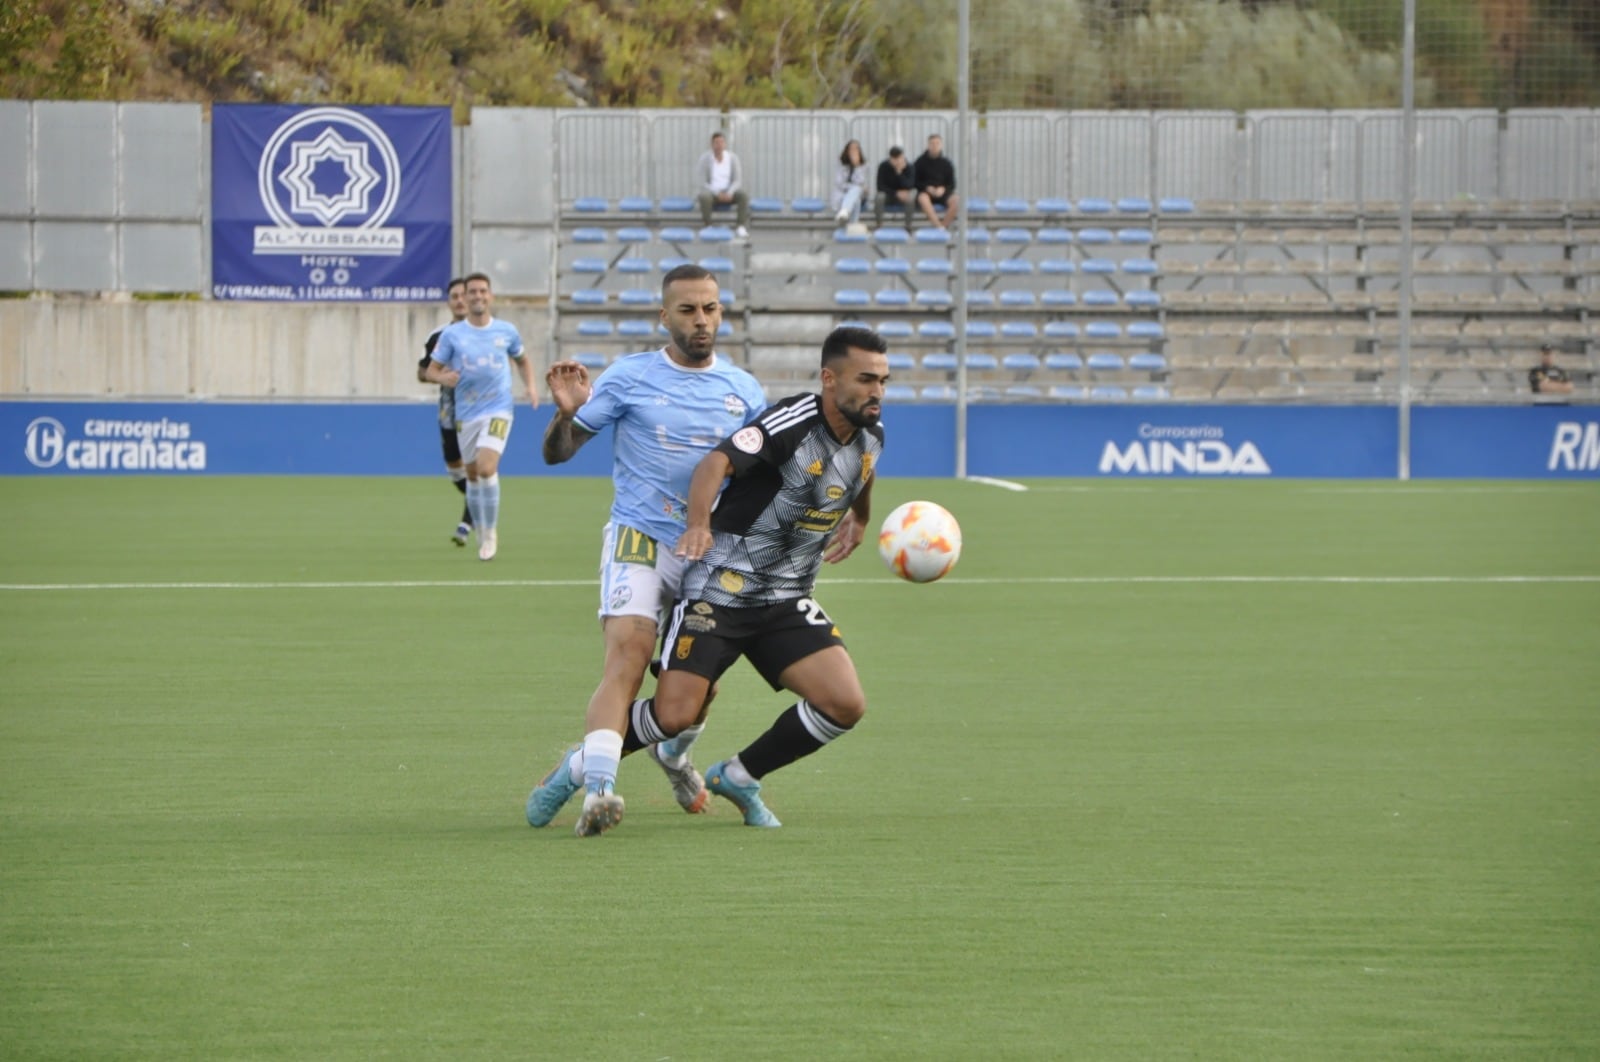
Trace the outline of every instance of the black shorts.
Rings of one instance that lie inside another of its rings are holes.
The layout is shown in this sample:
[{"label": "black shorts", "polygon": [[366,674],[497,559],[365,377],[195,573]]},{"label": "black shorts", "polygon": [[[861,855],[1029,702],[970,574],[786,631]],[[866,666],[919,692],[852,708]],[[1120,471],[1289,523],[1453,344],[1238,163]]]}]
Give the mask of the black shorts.
[{"label": "black shorts", "polygon": [[662,640],[660,671],[682,670],[714,682],[743,654],[775,690],[784,688],[778,677],[792,664],[823,649],[844,644],[836,626],[813,599],[803,598],[753,608],[727,608],[700,601],[678,601],[673,607]]},{"label": "black shorts", "polygon": [[440,431],[443,454],[445,462],[451,465],[460,463],[462,459],[457,433],[455,429],[441,426]]}]

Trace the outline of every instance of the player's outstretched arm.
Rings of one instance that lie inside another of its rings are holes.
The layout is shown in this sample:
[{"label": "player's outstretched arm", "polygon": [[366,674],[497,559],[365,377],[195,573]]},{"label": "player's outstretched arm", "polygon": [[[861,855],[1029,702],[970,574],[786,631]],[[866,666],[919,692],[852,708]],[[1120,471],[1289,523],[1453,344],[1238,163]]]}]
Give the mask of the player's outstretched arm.
[{"label": "player's outstretched arm", "polygon": [[675,547],[675,554],[688,560],[699,560],[712,545],[712,533],[710,527],[711,510],[725,481],[733,472],[732,464],[727,455],[717,450],[712,450],[697,464],[691,479],[688,495],[686,528]]}]

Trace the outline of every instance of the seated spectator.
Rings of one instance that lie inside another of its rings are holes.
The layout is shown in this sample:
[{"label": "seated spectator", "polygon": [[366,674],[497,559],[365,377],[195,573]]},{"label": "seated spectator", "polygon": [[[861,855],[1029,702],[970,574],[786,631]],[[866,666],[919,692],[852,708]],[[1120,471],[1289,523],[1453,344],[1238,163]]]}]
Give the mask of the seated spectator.
[{"label": "seated spectator", "polygon": [[878,166],[876,178],[875,221],[877,227],[883,227],[885,208],[901,209],[905,212],[907,228],[911,227],[916,199],[916,188],[914,174],[902,148],[896,145],[890,148],[887,159]]},{"label": "seated spectator", "polygon": [[[959,212],[960,198],[955,193],[956,183],[954,165],[942,152],[942,136],[935,134],[928,138],[926,151],[916,160],[913,168],[918,204],[933,224],[942,228],[956,220]],[[945,212],[942,220],[935,208],[943,206]]]},{"label": "seated spectator", "polygon": [[719,131],[712,135],[709,150],[702,154],[696,165],[696,180],[700,190],[697,197],[703,223],[710,225],[713,210],[734,206],[737,212],[736,236],[741,239],[747,239],[750,213],[749,196],[742,186],[742,169],[739,157],[727,149],[725,135]]},{"label": "seated spectator", "polygon": [[1573,386],[1565,370],[1554,363],[1554,347],[1547,343],[1540,346],[1541,361],[1539,365],[1529,371],[1529,380],[1532,392],[1537,396],[1546,397],[1558,395],[1563,397],[1572,395]]},{"label": "seated spectator", "polygon": [[852,138],[844,147],[834,173],[830,202],[830,206],[835,212],[835,220],[841,224],[859,222],[862,197],[866,186],[866,169],[860,143]]}]

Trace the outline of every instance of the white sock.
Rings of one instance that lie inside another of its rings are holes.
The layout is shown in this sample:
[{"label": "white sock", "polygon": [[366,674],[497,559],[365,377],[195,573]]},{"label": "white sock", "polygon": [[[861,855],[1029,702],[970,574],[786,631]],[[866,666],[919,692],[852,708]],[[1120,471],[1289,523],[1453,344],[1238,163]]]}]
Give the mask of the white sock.
[{"label": "white sock", "polygon": [[500,504],[500,482],[497,473],[479,480],[482,501],[483,521],[477,525],[491,530],[496,529]]},{"label": "white sock", "polygon": [[608,782],[614,786],[622,752],[623,736],[615,731],[600,728],[585,735],[583,754],[584,758],[584,781],[587,788],[593,790]]},{"label": "white sock", "polygon": [[584,782],[585,760],[585,748],[581,745],[567,762],[570,781],[581,786]]},{"label": "white sock", "polygon": [[451,479],[454,483],[461,483],[467,480],[467,475],[464,467],[456,467],[454,468],[448,468],[448,472]]},{"label": "white sock", "polygon": [[756,780],[751,776],[737,756],[727,761],[724,770],[725,775],[736,785],[743,786],[754,784]]},{"label": "white sock", "polygon": [[490,525],[484,524],[482,495],[482,480],[469,480],[466,489],[466,502],[475,527],[481,530]]},{"label": "white sock", "polygon": [[704,730],[704,724],[700,723],[686,728],[673,738],[657,746],[658,759],[668,766],[675,767],[683,767],[687,762],[689,750]]}]

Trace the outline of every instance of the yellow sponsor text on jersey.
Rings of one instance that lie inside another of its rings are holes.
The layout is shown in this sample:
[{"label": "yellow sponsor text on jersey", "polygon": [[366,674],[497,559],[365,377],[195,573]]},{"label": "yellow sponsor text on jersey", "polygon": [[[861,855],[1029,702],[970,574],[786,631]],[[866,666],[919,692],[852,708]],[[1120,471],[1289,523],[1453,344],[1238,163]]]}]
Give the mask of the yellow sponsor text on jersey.
[{"label": "yellow sponsor text on jersey", "polygon": [[795,523],[795,527],[800,530],[816,532],[831,532],[843,516],[843,510],[835,511],[828,511],[811,508],[807,508]]}]

